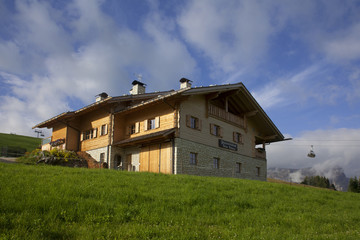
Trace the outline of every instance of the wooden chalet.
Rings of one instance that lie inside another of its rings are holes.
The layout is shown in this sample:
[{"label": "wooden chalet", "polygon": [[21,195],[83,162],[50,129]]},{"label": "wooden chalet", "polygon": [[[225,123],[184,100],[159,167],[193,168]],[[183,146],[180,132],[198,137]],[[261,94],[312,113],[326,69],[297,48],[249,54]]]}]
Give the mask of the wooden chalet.
[{"label": "wooden chalet", "polygon": [[138,81],[133,81],[133,87],[129,95],[111,97],[104,93],[97,95],[96,102],[76,111],[66,112],[38,124],[33,128],[52,128],[52,135],[48,144],[43,145],[43,149],[60,148],[75,151],[87,152],[99,163],[107,163],[108,168],[129,171],[144,171],[171,174],[190,174],[208,176],[218,176],[266,180],[266,144],[284,140],[284,137],[250,93],[242,83],[201,87],[191,87],[191,81],[182,77],[180,89],[170,91],[146,93],[145,89],[146,85]]}]

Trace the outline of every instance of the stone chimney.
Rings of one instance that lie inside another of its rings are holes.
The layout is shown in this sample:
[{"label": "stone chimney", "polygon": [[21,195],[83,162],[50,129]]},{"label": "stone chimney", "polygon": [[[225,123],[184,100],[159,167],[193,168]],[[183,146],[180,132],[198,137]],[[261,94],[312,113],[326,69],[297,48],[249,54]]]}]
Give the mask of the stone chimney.
[{"label": "stone chimney", "polygon": [[192,86],[191,85],[192,81],[188,79],[184,78],[181,78],[180,81],[180,89],[188,88]]},{"label": "stone chimney", "polygon": [[96,96],[96,102],[98,102],[107,98],[108,96],[108,94],[104,92],[101,93]]},{"label": "stone chimney", "polygon": [[135,80],[132,83],[133,86],[131,90],[130,89],[130,93],[131,95],[144,94],[145,92],[145,86],[147,85],[139,81]]}]

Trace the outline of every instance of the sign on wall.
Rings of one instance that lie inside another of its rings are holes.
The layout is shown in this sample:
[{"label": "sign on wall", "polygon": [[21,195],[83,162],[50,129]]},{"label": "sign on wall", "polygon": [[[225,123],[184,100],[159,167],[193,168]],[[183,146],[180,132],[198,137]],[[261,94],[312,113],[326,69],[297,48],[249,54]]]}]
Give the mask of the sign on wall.
[{"label": "sign on wall", "polygon": [[230,142],[220,139],[219,140],[219,147],[225,148],[231,150],[237,151],[237,144]]}]

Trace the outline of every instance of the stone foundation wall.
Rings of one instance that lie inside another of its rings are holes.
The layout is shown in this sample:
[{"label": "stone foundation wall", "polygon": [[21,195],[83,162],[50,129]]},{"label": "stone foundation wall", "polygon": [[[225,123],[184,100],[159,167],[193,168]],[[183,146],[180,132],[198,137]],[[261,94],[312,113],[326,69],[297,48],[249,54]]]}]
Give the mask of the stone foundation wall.
[{"label": "stone foundation wall", "polygon": [[100,154],[102,153],[106,154],[104,156],[104,163],[105,161],[108,165],[110,163],[106,161],[108,160],[108,147],[103,147],[101,148],[95,149],[86,151],[87,153],[91,155],[91,157],[95,159],[98,162],[100,162]]},{"label": "stone foundation wall", "polygon": [[[208,176],[231,177],[266,181],[267,173],[267,164],[266,159],[262,159],[254,158],[240,154],[235,151],[206,145],[183,139],[179,138],[175,138],[175,174],[186,174],[204,176]],[[196,165],[190,164],[190,152],[197,154],[197,161]],[[219,168],[214,168],[214,158],[219,158]],[[241,163],[241,170],[239,173],[237,163]]]}]

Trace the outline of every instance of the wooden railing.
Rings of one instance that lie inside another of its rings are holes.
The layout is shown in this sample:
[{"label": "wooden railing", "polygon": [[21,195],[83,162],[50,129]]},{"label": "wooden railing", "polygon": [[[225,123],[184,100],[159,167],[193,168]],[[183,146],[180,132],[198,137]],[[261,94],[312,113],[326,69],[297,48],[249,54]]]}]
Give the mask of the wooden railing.
[{"label": "wooden railing", "polygon": [[265,149],[261,148],[256,148],[255,151],[255,157],[257,158],[266,159],[266,153]]},{"label": "wooden railing", "polygon": [[216,106],[209,104],[208,107],[208,114],[222,119],[237,125],[244,128],[245,124],[244,123],[244,119],[241,117],[226,111],[226,110]]}]

